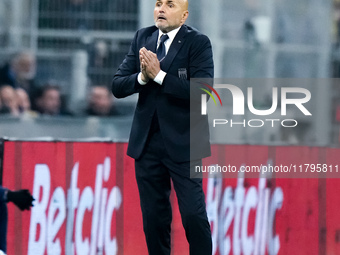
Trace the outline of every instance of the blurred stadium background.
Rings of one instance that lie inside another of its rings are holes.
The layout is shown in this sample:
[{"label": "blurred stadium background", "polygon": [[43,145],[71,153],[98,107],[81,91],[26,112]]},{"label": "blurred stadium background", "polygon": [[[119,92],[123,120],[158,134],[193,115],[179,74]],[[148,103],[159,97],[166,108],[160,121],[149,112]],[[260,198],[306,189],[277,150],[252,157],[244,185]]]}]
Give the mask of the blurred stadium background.
[{"label": "blurred stadium background", "polygon": [[[94,85],[105,85],[109,86],[114,73],[126,54],[135,31],[139,28],[153,24],[153,0],[0,0],[0,65],[8,61],[15,52],[25,49],[33,51],[37,57],[37,83],[41,85],[52,80],[61,85],[67,108],[76,112],[84,106],[89,88]],[[212,1],[196,0],[190,2],[190,15],[188,23],[209,36],[213,45],[215,65],[215,77],[236,78],[335,78],[339,76],[340,70],[339,30],[340,24],[340,1],[322,0],[241,0],[216,0]],[[50,136],[56,138],[108,137],[112,139],[126,140],[136,99],[136,95],[124,100],[115,101],[117,106],[125,109],[126,116],[107,119],[75,117],[61,118],[40,118],[28,119],[1,116],[0,121],[0,136],[27,138],[42,136]],[[324,145],[339,144],[340,98],[340,89],[335,83],[309,88],[323,110],[313,114],[313,120],[301,120],[300,128],[292,130],[274,130],[261,129],[261,134],[248,135],[248,129],[230,136],[229,143],[259,143]],[[265,99],[271,95],[271,88],[263,88],[265,92],[259,105],[266,105]]]}]

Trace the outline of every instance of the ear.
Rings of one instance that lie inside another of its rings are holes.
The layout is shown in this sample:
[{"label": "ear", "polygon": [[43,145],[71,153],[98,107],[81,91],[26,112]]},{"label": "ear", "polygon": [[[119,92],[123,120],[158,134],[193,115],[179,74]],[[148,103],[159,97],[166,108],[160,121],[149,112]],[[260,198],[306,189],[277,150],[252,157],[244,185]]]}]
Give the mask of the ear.
[{"label": "ear", "polygon": [[189,10],[188,12],[187,10],[183,12],[182,19],[182,24],[184,24],[187,19],[189,15]]}]

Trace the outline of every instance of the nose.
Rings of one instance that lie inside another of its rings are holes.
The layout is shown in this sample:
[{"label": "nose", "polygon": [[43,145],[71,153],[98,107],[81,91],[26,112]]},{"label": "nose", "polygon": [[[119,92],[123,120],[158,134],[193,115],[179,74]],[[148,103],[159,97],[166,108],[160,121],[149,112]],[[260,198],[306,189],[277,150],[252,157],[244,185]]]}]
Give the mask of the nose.
[{"label": "nose", "polygon": [[162,4],[159,8],[159,12],[162,13],[164,13],[164,4]]}]

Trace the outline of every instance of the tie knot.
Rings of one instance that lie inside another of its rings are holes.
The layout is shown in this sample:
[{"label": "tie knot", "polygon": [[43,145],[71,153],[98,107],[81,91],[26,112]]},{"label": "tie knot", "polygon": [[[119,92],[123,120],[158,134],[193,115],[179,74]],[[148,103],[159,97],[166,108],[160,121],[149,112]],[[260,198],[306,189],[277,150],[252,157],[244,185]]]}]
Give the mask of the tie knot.
[{"label": "tie knot", "polygon": [[165,41],[169,39],[169,36],[167,34],[163,34],[160,38],[160,44],[164,43]]}]

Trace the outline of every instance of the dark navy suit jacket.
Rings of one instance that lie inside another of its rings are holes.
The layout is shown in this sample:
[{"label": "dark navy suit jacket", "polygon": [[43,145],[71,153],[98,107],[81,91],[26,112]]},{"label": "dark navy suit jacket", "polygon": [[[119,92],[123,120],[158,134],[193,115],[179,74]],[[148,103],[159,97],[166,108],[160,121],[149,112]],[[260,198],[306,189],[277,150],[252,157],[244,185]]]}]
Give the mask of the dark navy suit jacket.
[{"label": "dark navy suit jacket", "polygon": [[127,154],[136,159],[140,157],[147,140],[153,116],[156,110],[164,144],[171,159],[177,162],[183,162],[202,158],[210,156],[209,129],[207,117],[200,114],[200,99],[197,100],[197,105],[190,104],[190,78],[213,78],[214,69],[211,44],[209,38],[187,25],[183,25],[178,32],[172,43],[166,56],[161,62],[161,69],[167,73],[162,85],[150,81],[145,85],[139,85],[137,78],[140,71],[139,50],[143,47],[156,53],[156,50],[159,30],[154,26],[144,28],[136,32],[129,51],[114,77],[112,84],[112,91],[115,97],[122,98],[138,92],[139,97],[132,126]]}]

